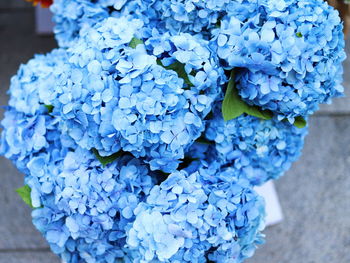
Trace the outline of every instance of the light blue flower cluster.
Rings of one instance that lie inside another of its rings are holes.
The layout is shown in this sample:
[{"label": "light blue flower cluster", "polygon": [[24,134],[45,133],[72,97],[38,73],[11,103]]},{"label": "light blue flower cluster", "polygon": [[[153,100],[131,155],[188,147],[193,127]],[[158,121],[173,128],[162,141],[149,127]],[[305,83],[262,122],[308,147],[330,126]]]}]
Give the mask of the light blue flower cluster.
[{"label": "light blue flower cluster", "polygon": [[108,5],[113,6],[113,3],[107,3],[110,2],[115,2],[113,1],[105,1],[73,0],[75,1],[67,0],[57,0],[53,2],[50,8],[55,15],[53,20],[56,24],[54,31],[58,42],[61,47],[68,47],[74,40],[78,38],[80,29],[84,28],[88,28],[105,19],[110,16]]},{"label": "light blue flower cluster", "polygon": [[237,86],[241,95],[247,102],[278,113],[281,119],[288,117],[292,123],[296,116],[306,116],[316,111],[320,103],[330,102],[330,98],[342,95],[343,90],[342,83],[342,63],[345,58],[344,48],[343,27],[337,12],[324,1],[320,0],[313,1],[301,0],[297,1],[291,0],[266,0],[256,7],[255,15],[248,18],[234,15],[225,17],[221,22],[221,28],[215,30],[214,45],[217,49],[218,56],[225,62],[224,66],[231,68],[236,67],[242,68],[237,79]]},{"label": "light blue flower cluster", "polygon": [[236,171],[234,168],[228,168],[221,171],[213,167],[202,166],[198,171],[191,174],[184,171],[180,171],[172,174],[162,183],[153,187],[145,202],[140,203],[135,210],[136,218],[128,233],[127,242],[127,247],[140,251],[141,257],[138,262],[150,262],[154,260],[162,262],[207,262],[211,260],[218,262],[240,262],[251,255],[257,243],[261,242],[261,238],[258,233],[263,225],[264,206],[263,201],[254,191],[250,189],[247,181],[237,179],[234,175]]},{"label": "light blue flower cluster", "polygon": [[307,129],[293,126],[295,119],[297,126],[322,103],[341,94],[341,63],[344,59],[342,26],[337,13],[322,0],[121,0],[55,0],[51,8],[56,22],[55,32],[60,48],[46,55],[38,55],[20,68],[11,81],[9,105],[6,109],[0,143],[0,154],[10,159],[25,175],[25,183],[30,189],[33,222],[49,243],[52,250],[67,263],[178,263],[182,262],[205,263],[240,263],[252,256],[257,245],[262,242],[261,230],[264,224],[264,201],[252,188],[282,175],[300,155]]},{"label": "light blue flower cluster", "polygon": [[[259,232],[263,224],[263,200],[252,191],[248,182],[234,176],[235,168],[226,169],[220,172],[219,167],[201,167],[197,173],[189,174],[185,171],[175,172],[159,185],[153,186],[159,178],[156,173],[151,173],[145,164],[129,155],[119,158],[116,162],[103,167],[92,153],[82,148],[70,149],[75,146],[64,147],[56,124],[52,132],[46,132],[43,138],[49,143],[40,145],[40,151],[32,151],[25,163],[26,183],[30,186],[32,203],[36,208],[33,212],[33,222],[46,238],[54,252],[60,255],[67,262],[115,262],[115,260],[127,260],[124,262],[148,262],[147,255],[142,247],[133,247],[131,241],[135,236],[132,231],[139,222],[143,206],[155,207],[166,214],[171,207],[174,221],[168,226],[172,234],[184,239],[183,233],[188,233],[187,240],[182,241],[181,249],[177,247],[160,232],[159,233],[166,244],[170,244],[170,252],[161,246],[155,251],[161,255],[155,262],[186,262],[195,256],[199,262],[217,258],[218,262],[225,262],[229,259],[238,262],[251,255],[261,238]],[[26,140],[20,146],[26,148],[31,146],[32,141]],[[10,117],[13,113],[10,109],[5,120],[12,121]],[[32,134],[40,135],[43,133],[39,130]],[[37,117],[43,118],[46,113]],[[182,230],[177,227],[181,223]],[[46,118],[55,119],[47,115]],[[162,230],[158,224],[158,231]],[[12,131],[9,127],[8,132]]]},{"label": "light blue flower cluster", "polygon": [[34,210],[32,215],[34,224],[44,235],[55,253],[60,254],[65,262],[114,262],[118,259],[123,259],[127,252],[124,248],[126,241],[126,229],[135,217],[134,209],[146,196],[153,185],[154,180],[149,175],[148,168],[138,160],[130,156],[122,157],[112,164],[104,167],[97,161],[94,155],[83,149],[79,148],[75,151],[69,151],[61,158],[54,156],[54,152],[41,153],[33,158],[28,164],[29,173],[26,180],[34,193],[40,193],[38,201],[33,203],[37,207],[43,207]]},{"label": "light blue flower cluster", "polygon": [[155,27],[155,21],[159,22],[158,14],[155,11],[151,6],[153,0],[72,0],[55,0],[50,8],[54,15],[53,20],[55,24],[54,31],[56,39],[60,47],[70,47],[74,41],[79,39],[80,31],[86,29],[93,27],[100,22],[110,17],[115,17],[117,18],[125,16],[131,16],[135,18],[140,18],[148,25]]},{"label": "light blue flower cluster", "polygon": [[[269,180],[276,179],[289,169],[292,163],[298,159],[304,144],[304,138],[308,132],[306,128],[301,129],[292,125],[287,121],[279,121],[275,119],[265,121],[252,116],[242,116],[226,122],[222,119],[219,107],[215,107],[213,120],[209,121],[205,133],[205,137],[208,141],[209,145],[207,149],[197,145],[193,146],[199,152],[204,152],[208,156],[206,159],[217,161],[224,165],[236,168],[239,172],[239,176],[246,178],[254,185],[260,185]],[[211,145],[214,141],[215,145]]]},{"label": "light blue flower cluster", "polygon": [[37,55],[25,65],[21,65],[16,75],[12,77],[9,93],[10,94],[9,105],[19,112],[32,116],[42,111],[45,105],[51,105],[56,99],[59,92],[56,87],[58,83],[70,69],[65,63],[67,59],[66,51],[61,49],[56,49],[46,55]]},{"label": "light blue flower cluster", "polygon": [[[54,113],[64,120],[59,124],[62,132],[69,135],[79,146],[89,150],[95,147],[102,156],[109,156],[121,150],[130,152],[136,157],[145,157],[153,170],[160,169],[166,172],[174,171],[189,145],[199,137],[204,128],[203,119],[211,110],[211,105],[220,92],[220,83],[225,78],[223,70],[219,68],[207,47],[208,43],[186,34],[170,37],[166,35],[166,41],[155,32],[155,36],[149,39],[148,52],[142,44],[135,48],[128,46],[143,25],[142,20],[122,18],[109,18],[94,27],[81,31],[81,36],[77,42],[68,49],[69,62],[65,66],[68,70],[65,74],[65,79],[61,77],[55,87],[61,93],[53,104]],[[160,50],[161,45],[155,45],[159,42],[163,42],[164,50]]]},{"label": "light blue flower cluster", "polygon": [[1,123],[1,125],[5,128],[2,132],[1,137],[0,154],[4,155],[7,158],[15,162],[16,166],[25,173],[27,172],[27,162],[36,154],[44,150],[49,146],[56,147],[56,140],[61,135],[57,131],[57,124],[58,120],[51,117],[46,114],[39,114],[32,117],[16,111],[12,108],[10,108],[5,112],[5,116]]},{"label": "light blue flower cluster", "polygon": [[[144,21],[148,26],[147,34],[151,34],[151,28],[156,28],[161,34],[168,33],[175,35],[181,32],[196,34],[200,34],[202,38],[210,40],[212,49],[216,51],[223,67],[230,69],[238,67],[243,69],[237,82],[240,94],[247,102],[278,113],[279,119],[288,118],[292,124],[296,116],[306,116],[316,111],[320,103],[330,103],[331,98],[341,96],[343,89],[341,85],[342,79],[342,62],[345,58],[342,26],[338,13],[323,0],[310,1],[306,0],[213,0],[209,1],[199,0],[152,0],[141,1],[137,0],[125,1],[120,0],[100,1],[75,0],[71,1],[61,0],[54,4],[52,8],[55,14],[57,25],[64,32],[68,30],[76,32],[72,35],[77,36],[80,29],[94,25],[109,16],[123,16],[130,15]],[[72,8],[75,12],[66,12]],[[60,41],[70,43],[67,39]],[[70,18],[71,13],[75,14]],[[67,37],[67,33],[62,36]]]},{"label": "light blue flower cluster", "polygon": [[108,17],[118,17],[130,15],[134,17],[142,20],[151,28],[156,28],[163,33],[168,32],[174,35],[180,32],[185,32],[193,34],[201,33],[207,40],[211,39],[211,31],[220,25],[222,18],[230,14],[246,18],[256,11],[259,0],[237,0],[233,1],[225,0],[185,0],[127,0],[56,0],[51,7],[51,11],[54,13],[55,31],[56,38],[62,47],[68,47],[79,35],[79,31],[83,28],[91,27]]},{"label": "light blue flower cluster", "polygon": [[147,50],[157,57],[160,62],[165,66],[173,70],[175,65],[175,70],[178,68],[182,74],[180,77],[184,78],[187,91],[185,91],[191,102],[191,107],[200,112],[205,116],[211,109],[212,102],[217,98],[221,91],[220,84],[224,83],[226,79],[224,75],[224,70],[218,66],[218,62],[216,58],[209,48],[209,42],[205,40],[199,35],[193,36],[187,33],[181,33],[174,35],[167,33],[162,34],[156,29],[152,29],[151,34],[145,43]]},{"label": "light blue flower cluster", "polygon": [[[174,34],[178,32],[182,32],[201,33],[207,37],[210,37],[210,30],[216,27],[220,22],[221,18],[229,13],[235,6],[240,4],[243,1],[215,0],[185,0],[187,1],[179,0],[157,0],[147,5],[156,10],[156,15],[160,15],[163,27],[168,31]],[[145,15],[149,16],[148,11]]]}]

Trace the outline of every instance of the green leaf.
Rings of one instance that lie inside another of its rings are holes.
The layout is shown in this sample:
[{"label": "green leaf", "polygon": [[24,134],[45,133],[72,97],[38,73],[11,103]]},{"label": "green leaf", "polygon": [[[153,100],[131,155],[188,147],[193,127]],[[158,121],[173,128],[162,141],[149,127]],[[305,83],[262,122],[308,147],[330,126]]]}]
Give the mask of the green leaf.
[{"label": "green leaf", "polygon": [[235,73],[236,72],[232,71],[230,80],[229,80],[226,92],[223,103],[222,104],[222,112],[224,120],[227,121],[234,119],[238,117],[244,113],[246,107],[244,102],[240,99],[237,91],[235,87]]},{"label": "green leaf", "polygon": [[270,111],[266,111],[262,110],[256,106],[252,106],[248,104],[244,101],[242,99],[239,95],[235,85],[235,73],[233,69],[228,84],[224,100],[222,104],[222,112],[224,120],[227,121],[234,119],[240,116],[245,113],[249,115],[254,116],[260,118],[264,120],[268,120],[272,118],[272,114]]},{"label": "green leaf", "polygon": [[296,126],[298,128],[302,128],[306,127],[307,123],[305,119],[302,117],[300,116],[295,118],[294,126]]},{"label": "green leaf", "polygon": [[247,108],[245,112],[246,113],[249,115],[265,120],[269,120],[272,119],[273,115],[272,112],[266,110],[262,110],[258,107],[256,106],[252,106],[247,104]]},{"label": "green leaf", "polygon": [[[158,59],[157,62],[157,64],[163,67],[168,70],[172,70],[176,72],[179,78],[181,78],[184,80],[185,84],[189,86],[190,87],[194,86],[193,85],[191,82],[185,69],[185,64],[181,63],[182,62],[177,61],[172,64],[168,66],[164,66],[160,59]],[[192,71],[190,74],[192,75],[196,73]]]},{"label": "green leaf", "polygon": [[48,113],[52,113],[54,108],[54,106],[52,105],[44,105],[48,112]]},{"label": "green leaf", "polygon": [[301,38],[303,36],[301,32],[297,32],[296,35],[297,37]]},{"label": "green leaf", "polygon": [[120,151],[109,156],[101,156],[97,150],[98,149],[93,148],[92,150],[96,157],[100,162],[103,166],[104,167],[108,164],[112,163],[113,162],[123,155],[125,153],[122,151]]},{"label": "green leaf", "polygon": [[[293,124],[290,125],[294,125],[296,127],[301,129],[302,128],[306,127],[307,123],[307,122],[303,117],[300,116],[296,117]],[[283,119],[282,121],[290,123],[287,118]]]},{"label": "green leaf", "polygon": [[31,197],[31,188],[27,185],[24,186],[20,188],[16,189],[16,191],[25,203],[31,207],[32,208],[34,208],[32,204]]},{"label": "green leaf", "polygon": [[134,49],[138,46],[137,45],[141,44],[145,44],[144,43],[142,40],[135,37],[134,36],[129,44],[130,47]]}]

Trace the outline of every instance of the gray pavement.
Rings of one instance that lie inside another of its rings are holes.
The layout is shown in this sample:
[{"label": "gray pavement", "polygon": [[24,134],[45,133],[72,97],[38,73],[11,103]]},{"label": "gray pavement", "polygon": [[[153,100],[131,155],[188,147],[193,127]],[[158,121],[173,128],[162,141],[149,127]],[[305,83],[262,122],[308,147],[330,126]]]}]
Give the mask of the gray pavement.
[{"label": "gray pavement", "polygon": [[[350,97],[333,100],[335,104],[321,107],[321,111],[310,119],[310,132],[307,138],[302,158],[297,162],[285,176],[276,182],[277,189],[285,216],[285,220],[281,224],[269,228],[265,231],[267,243],[257,250],[256,255],[247,263],[350,263],[350,102]],[[29,208],[21,202],[14,190],[23,185],[23,177],[8,160],[0,157],[0,205],[1,209],[0,218],[0,263],[58,263],[59,261],[49,250],[46,243],[32,225]],[[7,101],[6,91],[8,87],[10,78],[16,71],[20,63],[24,63],[36,53],[48,52],[56,45],[52,38],[37,37],[34,32],[34,18],[33,11],[28,4],[18,0],[0,0],[0,88],[1,92],[0,105],[5,105]],[[348,59],[345,66],[345,85],[350,96],[350,63]]]},{"label": "gray pavement", "polygon": [[329,116],[318,116],[310,119],[310,132],[307,138],[302,158],[295,164],[286,175],[276,182],[276,187],[278,192],[285,218],[283,222],[266,230],[266,244],[257,250],[255,257],[247,262],[252,263],[350,263],[350,257],[350,174],[349,170],[350,164],[350,116],[337,117]]}]

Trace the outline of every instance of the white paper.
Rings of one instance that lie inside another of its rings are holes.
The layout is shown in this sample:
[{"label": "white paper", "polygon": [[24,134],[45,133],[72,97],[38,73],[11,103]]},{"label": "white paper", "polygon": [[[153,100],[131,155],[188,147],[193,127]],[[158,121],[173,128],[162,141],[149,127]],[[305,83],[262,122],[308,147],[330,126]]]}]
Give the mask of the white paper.
[{"label": "white paper", "polygon": [[271,180],[263,185],[255,188],[258,194],[262,195],[264,197],[266,205],[266,225],[269,226],[277,224],[283,221],[283,214],[274,184]]}]

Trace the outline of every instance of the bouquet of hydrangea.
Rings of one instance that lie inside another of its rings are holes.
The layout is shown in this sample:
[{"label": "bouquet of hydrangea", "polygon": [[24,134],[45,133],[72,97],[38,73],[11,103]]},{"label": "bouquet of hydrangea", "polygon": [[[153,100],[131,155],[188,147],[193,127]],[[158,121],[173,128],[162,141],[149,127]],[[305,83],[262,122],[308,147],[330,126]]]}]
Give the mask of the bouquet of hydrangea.
[{"label": "bouquet of hydrangea", "polygon": [[45,55],[38,55],[22,66],[11,81],[9,105],[2,122],[1,153],[12,161],[25,175],[25,186],[17,191],[32,208],[33,223],[64,262],[73,263],[203,262],[238,263],[253,255],[257,244],[261,243],[264,223],[264,200],[254,191],[254,187],[281,176],[299,156],[307,130],[306,123],[308,116],[316,111],[320,103],[330,102],[331,98],[342,95],[342,62],[345,58],[342,26],[338,13],[322,0],[60,0],[55,0],[51,8],[56,26],[54,31],[60,47]]}]

